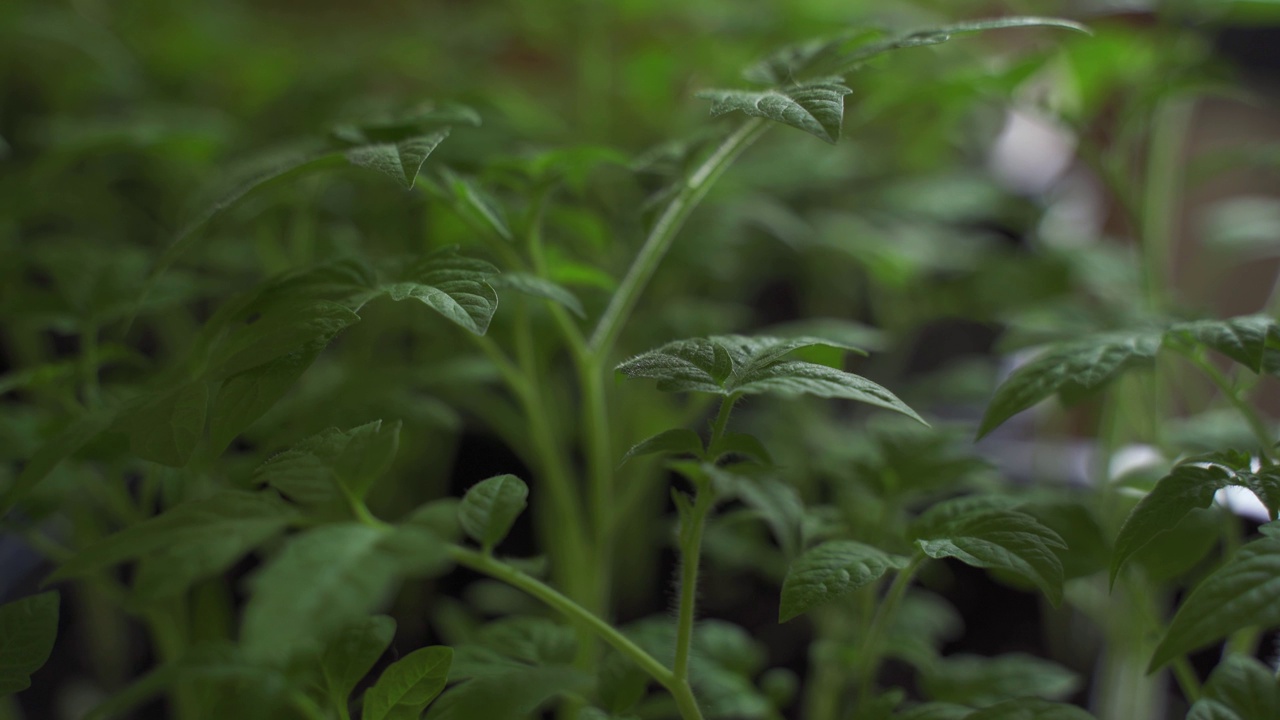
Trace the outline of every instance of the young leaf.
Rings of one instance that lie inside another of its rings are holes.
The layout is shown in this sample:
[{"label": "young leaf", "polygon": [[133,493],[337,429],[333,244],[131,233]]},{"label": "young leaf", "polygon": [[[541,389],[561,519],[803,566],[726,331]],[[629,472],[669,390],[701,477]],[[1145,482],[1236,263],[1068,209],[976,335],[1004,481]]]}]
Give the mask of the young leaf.
[{"label": "young leaf", "polygon": [[404,139],[396,142],[378,143],[352,148],[345,151],[344,155],[347,160],[354,165],[375,170],[388,176],[400,183],[406,189],[412,189],[421,168],[426,159],[449,134],[449,128],[444,128],[421,136]]},{"label": "young leaf", "polygon": [[23,598],[0,606],[0,698],[24,690],[30,686],[30,675],[43,666],[51,653],[56,639],[59,610],[59,594],[51,591]]},{"label": "young leaf", "polygon": [[699,92],[697,97],[712,100],[711,115],[716,116],[735,111],[740,111],[751,116],[766,118],[804,131],[834,145],[840,137],[843,114],[843,97],[853,91],[835,79],[826,79],[774,90],[755,91],[737,90],[711,90]]},{"label": "young leaf", "polygon": [[494,198],[469,179],[458,175],[446,167],[440,167],[438,173],[446,187],[442,193],[447,201],[451,203],[454,209],[462,215],[474,218],[477,223],[487,227],[497,236],[506,242],[514,242],[515,237],[511,230],[500,205]]},{"label": "young leaf", "polygon": [[630,377],[658,379],[658,390],[670,392],[703,392],[721,395],[770,393],[786,396],[810,394],[820,397],[850,399],[899,412],[923,423],[917,414],[886,389],[860,376],[817,363],[785,359],[790,353],[816,346],[833,347],[853,351],[857,350],[835,342],[813,338],[786,338],[730,336],[715,336],[673,342],[630,359],[617,366],[618,371]]},{"label": "young leaf", "polygon": [[397,421],[384,425],[380,419],[348,430],[330,428],[300,442],[288,450],[270,458],[254,471],[254,481],[272,486],[299,503],[316,506],[332,503],[341,497],[341,488],[353,497],[362,499],[373,482],[387,470],[396,454],[401,423]]},{"label": "young leaf", "polygon": [[4,517],[19,501],[42,481],[67,457],[73,454],[95,437],[112,425],[117,411],[109,409],[89,413],[77,419],[41,446],[23,468],[16,480],[0,494],[0,518]]},{"label": "young leaf", "polygon": [[560,285],[553,282],[529,273],[515,273],[507,272],[492,278],[488,283],[497,288],[508,288],[524,294],[552,301],[565,307],[580,318],[585,318],[586,314],[581,302],[572,292]]},{"label": "young leaf", "polygon": [[1263,372],[1265,358],[1269,350],[1274,351],[1280,346],[1280,326],[1271,316],[1253,315],[1220,320],[1208,320],[1179,323],[1172,326],[1166,331],[1166,339],[1192,344],[1201,344],[1214,349],[1257,373]]},{"label": "young leaf", "polygon": [[1130,513],[1123,526],[1115,543],[1110,570],[1110,582],[1113,587],[1120,570],[1133,554],[1176,525],[1194,509],[1208,507],[1213,503],[1215,492],[1233,483],[1231,473],[1221,466],[1202,467],[1194,464],[1180,464],[1157,483],[1150,493],[1139,502]]},{"label": "young leaf", "polygon": [[221,385],[214,399],[209,421],[210,448],[215,456],[220,454],[238,435],[278,402],[315,360],[324,347],[319,342],[288,353],[266,363],[229,377]]},{"label": "young leaf", "polygon": [[924,671],[922,679],[922,691],[932,700],[982,707],[1021,697],[1037,697],[1048,700],[1065,700],[1081,686],[1081,679],[1076,673],[1056,663],[1021,653],[1012,653],[991,658],[972,655],[954,655],[938,661]]},{"label": "young leaf", "polygon": [[1035,698],[1020,698],[1002,702],[976,711],[966,716],[964,720],[1095,720],[1094,716],[1079,707]]},{"label": "young leaf", "polygon": [[347,625],[330,639],[321,656],[320,667],[331,704],[335,708],[346,707],[349,695],[370,670],[389,645],[394,635],[396,624],[392,617],[381,615],[361,618]]},{"label": "young leaf", "polygon": [[245,554],[283,531],[297,517],[297,513],[273,494],[226,490],[204,499],[180,504],[165,513],[131,526],[92,545],[68,559],[47,579],[46,583],[89,574],[122,562],[143,559],[145,569],[140,569],[135,578],[134,594],[140,600],[153,600],[178,594],[198,580],[223,572]]},{"label": "young leaf", "polygon": [[719,438],[708,451],[709,457],[714,461],[718,460],[727,455],[740,455],[758,463],[769,465],[773,464],[772,458],[760,440],[753,435],[742,433],[726,433]]},{"label": "young leaf", "polygon": [[1253,658],[1241,655],[1231,655],[1223,660],[1215,669],[1204,686],[1202,695],[1191,708],[1186,720],[1251,720],[1255,718],[1280,718],[1280,680],[1272,669]]},{"label": "young leaf", "polygon": [[326,300],[301,300],[276,304],[251,322],[234,328],[214,351],[204,376],[208,380],[224,379],[270,362],[288,354],[309,349],[318,343],[324,345],[343,329],[359,321],[359,317],[342,304]]},{"label": "young leaf", "polygon": [[382,290],[393,300],[416,299],[455,323],[478,335],[484,335],[497,306],[498,296],[487,280],[498,273],[497,268],[486,262],[463,257],[451,250],[434,252],[411,266],[401,280],[383,286]]},{"label": "young leaf", "polygon": [[352,523],[322,526],[291,538],[282,551],[251,578],[251,595],[244,613],[240,641],[249,660],[279,666],[294,655],[315,646],[319,640],[355,618],[367,613],[387,595],[397,577],[443,567],[448,558],[439,540],[425,530],[404,528],[393,530]]},{"label": "young leaf", "polygon": [[516,519],[527,506],[528,486],[515,475],[505,474],[483,480],[469,489],[458,509],[459,520],[465,532],[487,552],[491,551],[509,532]]},{"label": "young leaf", "polygon": [[620,464],[624,464],[632,457],[651,454],[688,454],[696,456],[701,456],[703,452],[703,443],[697,432],[684,428],[677,428],[658,433],[636,444],[624,455]]},{"label": "young leaf", "polygon": [[908,565],[906,558],[887,554],[876,548],[853,541],[828,541],[808,550],[793,561],[782,585],[779,622],[785,622],[819,605],[841,597],[878,579],[891,569],[900,570]]},{"label": "young leaf", "polygon": [[203,434],[207,411],[208,387],[205,382],[194,382],[158,395],[121,414],[116,423],[116,428],[128,434],[131,452],[141,458],[172,467],[182,467],[186,465]]},{"label": "young leaf", "polygon": [[1280,591],[1280,539],[1267,537],[1244,545],[1233,557],[1198,584],[1178,610],[1153,655],[1148,671],[1154,671],[1178,656],[1208,644],[1245,627],[1271,628],[1280,625],[1280,604],[1274,601]]},{"label": "young leaf", "polygon": [[1154,332],[1104,334],[1052,349],[1016,370],[997,390],[985,413],[978,432],[980,439],[1013,416],[1055,394],[1069,401],[1099,388],[1130,368],[1151,366],[1161,344],[1161,334]]},{"label": "young leaf", "polygon": [[1062,602],[1063,569],[1056,552],[1066,548],[1060,537],[1029,515],[1013,510],[990,510],[964,515],[935,529],[915,542],[927,556],[937,559],[951,557],[978,568],[1007,570],[1032,582],[1046,594],[1055,606]]},{"label": "young leaf", "polygon": [[478,718],[505,720],[526,717],[549,700],[560,695],[586,692],[591,686],[591,677],[576,668],[560,666],[526,667],[506,673],[477,678],[452,687],[433,704],[423,720],[470,720]]},{"label": "young leaf", "polygon": [[785,480],[756,466],[744,465],[721,467],[708,463],[703,466],[704,470],[713,481],[717,496],[725,498],[736,498],[744,503],[768,525],[788,561],[795,557],[801,547],[804,518],[804,504],[797,489]]},{"label": "young leaf", "polygon": [[362,720],[385,720],[400,716],[416,718],[421,712],[445,687],[453,654],[452,648],[440,646],[420,648],[407,655],[386,668],[374,686],[364,693]]}]

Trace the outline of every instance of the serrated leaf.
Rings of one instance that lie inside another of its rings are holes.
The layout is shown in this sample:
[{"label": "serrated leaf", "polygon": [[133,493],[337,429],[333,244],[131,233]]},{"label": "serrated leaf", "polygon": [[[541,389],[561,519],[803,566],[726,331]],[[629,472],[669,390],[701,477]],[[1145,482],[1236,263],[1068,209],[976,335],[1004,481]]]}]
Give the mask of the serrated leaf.
[{"label": "serrated leaf", "polygon": [[116,410],[109,409],[89,413],[73,421],[52,438],[44,443],[27,462],[16,480],[6,488],[0,498],[0,518],[4,517],[17,503],[43,480],[66,458],[76,452],[91,440],[111,426],[116,416]]},{"label": "serrated leaf", "polygon": [[321,671],[331,704],[336,708],[346,706],[350,694],[361,680],[365,677],[389,646],[394,636],[396,625],[395,620],[388,616],[379,615],[361,618],[345,626],[330,638],[320,658]]},{"label": "serrated leaf", "polygon": [[1006,701],[978,710],[967,716],[964,720],[1095,720],[1094,716],[1079,707],[1035,698],[1022,698]]},{"label": "serrated leaf", "polygon": [[405,189],[412,189],[423,164],[435,149],[449,134],[448,127],[427,134],[390,143],[378,143],[352,148],[345,151],[343,156],[353,165],[364,167],[380,172],[402,184]]},{"label": "serrated leaf", "polygon": [[430,254],[410,267],[401,280],[383,286],[382,290],[393,300],[416,299],[455,323],[478,335],[484,335],[497,306],[498,297],[488,280],[499,272],[497,268],[486,262],[464,257],[449,249]]},{"label": "serrated leaf", "polygon": [[1059,536],[1027,514],[1012,510],[989,510],[964,515],[935,529],[916,543],[925,554],[936,559],[951,557],[975,567],[1009,571],[1032,582],[1044,592],[1055,606],[1061,604],[1063,576],[1062,565],[1055,551],[1067,548]]},{"label": "serrated leaf", "polygon": [[515,475],[505,474],[486,479],[471,487],[466,494],[458,510],[459,520],[465,532],[487,552],[504,539],[517,518],[527,506],[528,486]]},{"label": "serrated leaf", "polygon": [[1153,655],[1149,670],[1154,671],[1178,656],[1199,648],[1246,627],[1272,628],[1280,625],[1280,604],[1274,601],[1280,594],[1280,539],[1267,537],[1245,545],[1229,560],[1199,583],[1179,608]]},{"label": "serrated leaf", "polygon": [[213,456],[220,455],[236,437],[277,403],[317,358],[324,347],[318,344],[301,348],[261,365],[231,376],[222,383],[214,399],[209,421],[210,447]]},{"label": "serrated leaf", "polygon": [[49,591],[13,601],[0,606],[0,698],[30,688],[30,676],[44,665],[51,653],[56,640],[59,610],[59,596],[57,592]]},{"label": "serrated leaf", "polygon": [[346,430],[329,428],[298,443],[288,450],[273,456],[254,470],[254,482],[273,486],[297,502],[309,505],[322,505],[338,500],[343,489],[354,498],[363,498],[371,484],[388,469],[396,454],[401,422],[387,423],[378,420]]},{"label": "serrated leaf", "polygon": [[705,392],[724,396],[739,394],[815,395],[819,397],[849,399],[899,412],[923,423],[919,416],[888,390],[860,376],[817,363],[786,359],[789,354],[816,346],[832,347],[850,351],[858,350],[836,342],[814,338],[786,338],[731,336],[714,336],[672,342],[623,362],[615,368],[626,376],[657,379],[659,390],[670,392]]},{"label": "serrated leaf", "polygon": [[1202,467],[1192,464],[1182,464],[1175,467],[1170,474],[1158,481],[1154,488],[1132,510],[1121,529],[1114,546],[1110,570],[1110,582],[1113,586],[1120,570],[1132,555],[1175,526],[1194,509],[1210,507],[1216,492],[1232,483],[1231,472],[1219,466]]},{"label": "serrated leaf", "polygon": [[1185,720],[1248,720],[1280,717],[1280,679],[1272,669],[1253,658],[1241,655],[1231,655],[1218,664],[1203,687],[1201,696],[1192,707]]},{"label": "serrated leaf", "polygon": [[140,458],[172,467],[182,467],[186,465],[203,434],[207,412],[208,386],[203,382],[194,382],[160,394],[122,413],[116,422],[115,428],[128,434],[130,451]]},{"label": "serrated leaf", "polygon": [[688,454],[700,457],[703,452],[703,445],[700,436],[694,431],[684,428],[677,428],[661,432],[642,441],[631,447],[623,457],[620,464],[624,464],[633,457],[651,454]]},{"label": "serrated leaf", "polygon": [[447,682],[453,655],[452,649],[444,646],[434,646],[419,649],[398,660],[383,671],[377,682],[364,695],[362,720],[388,720],[394,713],[416,718],[427,705],[440,694]]},{"label": "serrated leaf", "polygon": [[761,91],[739,90],[711,90],[699,92],[697,97],[712,100],[711,115],[716,116],[739,110],[750,116],[766,118],[801,130],[834,145],[840,136],[843,116],[843,97],[853,91],[834,78],[782,88]]},{"label": "serrated leaf", "polygon": [[922,679],[922,691],[932,700],[978,707],[983,707],[1019,697],[1037,697],[1048,700],[1065,700],[1081,686],[1081,679],[1076,673],[1056,663],[1033,656],[1020,653],[1012,653],[990,658],[973,655],[954,655],[938,661],[924,671]]},{"label": "serrated leaf", "polygon": [[176,595],[198,580],[223,572],[245,554],[283,531],[298,516],[295,511],[272,494],[227,490],[204,499],[180,504],[165,513],[131,526],[99,541],[68,559],[45,582],[51,582],[96,572],[116,564],[141,559],[145,563],[135,576],[134,593],[137,599],[151,601]]},{"label": "serrated leaf", "polygon": [[506,272],[493,278],[489,281],[491,285],[497,288],[508,288],[524,294],[548,300],[560,304],[580,318],[585,318],[586,314],[581,302],[572,292],[560,285],[553,282],[529,273],[516,273]]},{"label": "serrated leaf", "polygon": [[1269,349],[1274,351],[1280,344],[1280,326],[1271,316],[1253,315],[1220,320],[1207,320],[1179,323],[1172,326],[1166,331],[1166,338],[1190,344],[1201,344],[1214,349],[1257,373],[1263,372],[1265,358]]},{"label": "serrated leaf", "polygon": [[278,666],[297,654],[315,648],[322,638],[356,618],[366,614],[388,595],[395,581],[403,575],[425,573],[445,566],[448,557],[440,541],[424,529],[387,529],[352,523],[326,525],[292,537],[282,550],[251,578],[251,595],[245,609],[241,633],[242,648],[251,661]]},{"label": "serrated leaf", "polygon": [[836,540],[823,543],[803,553],[792,562],[782,586],[779,622],[785,622],[817,606],[834,600],[877,580],[890,570],[906,568],[907,559],[889,554],[871,546],[853,541]]},{"label": "serrated leaf", "polygon": [[301,300],[277,304],[249,322],[234,328],[214,350],[204,377],[210,380],[224,379],[270,362],[288,354],[313,348],[317,344],[326,344],[341,330],[359,321],[359,316],[340,303],[324,300]]},{"label": "serrated leaf", "polygon": [[1122,373],[1133,368],[1151,366],[1162,342],[1161,333],[1149,332],[1104,334],[1051,349],[1013,372],[997,390],[984,415],[977,435],[980,439],[1013,416],[1056,394],[1069,402],[1103,386]]}]

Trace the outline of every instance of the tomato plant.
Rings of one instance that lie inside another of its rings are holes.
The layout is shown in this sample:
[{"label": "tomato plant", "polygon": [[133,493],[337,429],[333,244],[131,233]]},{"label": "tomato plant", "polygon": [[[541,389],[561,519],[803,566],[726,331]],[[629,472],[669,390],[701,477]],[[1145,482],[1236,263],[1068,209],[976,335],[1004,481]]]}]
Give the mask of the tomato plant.
[{"label": "tomato plant", "polygon": [[[1280,471],[1264,393],[1280,365],[1274,296],[1241,312],[1216,312],[1181,281],[1180,208],[1195,187],[1243,165],[1274,170],[1274,153],[1190,152],[1195,103],[1240,86],[1190,24],[1213,13],[1172,2],[1144,25],[1131,19],[1020,16],[942,23],[923,5],[903,3],[897,21],[825,22],[840,11],[800,2],[785,29],[823,32],[799,43],[709,3],[684,9],[556,3],[574,22],[555,29],[520,15],[520,34],[445,6],[427,11],[375,7],[350,29],[340,9],[311,30],[288,10],[96,8],[17,3],[2,11],[6,87],[0,106],[4,175],[0,505],[10,563],[0,613],[0,679],[7,716],[475,720],[528,717],[905,719],[1258,718],[1280,716],[1280,689],[1266,634],[1280,625]],[[1271,248],[1275,202],[1235,194],[1212,207],[1202,231],[1219,258]],[[961,597],[968,583],[1032,608],[1032,639],[973,629]],[[659,33],[670,10],[677,42],[697,45],[700,21],[736,36],[701,68],[681,68],[643,33]],[[1029,121],[1058,159],[1001,165]],[[438,68],[482,47],[502,47],[466,82]],[[740,35],[778,47],[741,70],[742,82],[708,82],[750,55]],[[1222,499],[1234,487],[1257,501],[1257,522],[1236,515]],[[1050,455],[1084,444],[1086,470],[1070,474]],[[406,20],[430,21],[439,47],[419,48]],[[682,72],[715,89],[663,93]],[[378,92],[357,98],[373,65],[385,69]],[[1010,464],[1025,447],[1040,463]]]}]

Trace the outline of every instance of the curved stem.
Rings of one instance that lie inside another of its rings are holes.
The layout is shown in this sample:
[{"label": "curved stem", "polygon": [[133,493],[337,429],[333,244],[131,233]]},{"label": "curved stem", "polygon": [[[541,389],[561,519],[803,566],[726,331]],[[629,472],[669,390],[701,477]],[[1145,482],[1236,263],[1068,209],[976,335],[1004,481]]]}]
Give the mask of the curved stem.
[{"label": "curved stem", "polygon": [[639,298],[685,221],[710,188],[742,151],[761,136],[768,127],[766,121],[754,117],[742,125],[721,143],[711,155],[689,175],[680,191],[666,206],[647,236],[641,248],[590,337],[589,346],[599,357],[607,356]]}]

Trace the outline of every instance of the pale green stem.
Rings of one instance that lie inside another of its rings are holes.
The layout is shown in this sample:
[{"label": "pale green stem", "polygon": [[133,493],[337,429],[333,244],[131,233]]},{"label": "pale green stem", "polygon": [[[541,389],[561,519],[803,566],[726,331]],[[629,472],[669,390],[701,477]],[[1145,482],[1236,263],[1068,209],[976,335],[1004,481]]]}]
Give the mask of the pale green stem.
[{"label": "pale green stem", "polygon": [[691,526],[682,529],[681,548],[682,553],[680,595],[677,628],[676,648],[673,669],[677,682],[687,683],[696,609],[697,588],[702,537],[706,519],[714,503],[714,495],[709,483],[704,483],[698,488],[692,512],[688,518]]},{"label": "pale green stem", "polygon": [[1167,285],[1172,278],[1171,249],[1176,238],[1177,212],[1181,197],[1183,148],[1191,117],[1191,106],[1187,100],[1174,98],[1163,101],[1153,112],[1151,135],[1147,147],[1147,165],[1145,173],[1145,192],[1142,199],[1140,235],[1139,239],[1143,255],[1144,285],[1150,311],[1158,314],[1165,308],[1169,299]]},{"label": "pale green stem", "polygon": [[1176,658],[1171,665],[1174,676],[1188,704],[1194,704],[1201,696],[1201,685],[1187,657],[1183,655]]},{"label": "pale green stem", "polygon": [[754,118],[746,122],[722,142],[720,146],[689,175],[680,191],[666,206],[647,236],[641,248],[596,326],[589,341],[590,348],[601,357],[607,356],[640,296],[655,272],[687,218],[717,180],[743,150],[760,137],[769,128],[765,120]]},{"label": "pale green stem", "polygon": [[863,648],[863,658],[860,696],[857,701],[864,704],[870,700],[876,676],[882,654],[881,645],[883,634],[894,620],[907,590],[919,569],[928,558],[923,554],[917,551],[907,566],[897,573],[884,599],[879,605],[864,637]]}]

